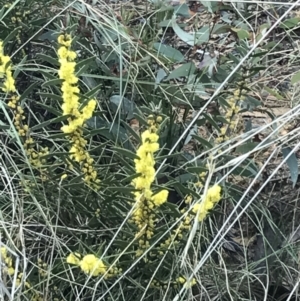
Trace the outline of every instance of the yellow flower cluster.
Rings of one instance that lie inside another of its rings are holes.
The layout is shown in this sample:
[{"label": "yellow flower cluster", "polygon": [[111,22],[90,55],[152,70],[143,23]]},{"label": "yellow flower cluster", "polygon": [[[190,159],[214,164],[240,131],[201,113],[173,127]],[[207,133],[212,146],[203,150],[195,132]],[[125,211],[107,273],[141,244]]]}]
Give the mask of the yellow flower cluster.
[{"label": "yellow flower cluster", "polygon": [[87,142],[83,137],[83,132],[81,128],[88,119],[91,118],[96,106],[96,100],[92,99],[87,104],[80,112],[79,107],[80,109],[79,95],[80,91],[77,85],[78,81],[78,78],[75,73],[76,64],[75,60],[77,56],[75,52],[71,50],[71,46],[72,40],[70,35],[67,34],[58,36],[58,42],[60,46],[58,53],[60,68],[58,72],[59,78],[63,81],[61,89],[63,94],[63,102],[62,107],[63,115],[68,116],[68,124],[63,126],[61,129],[64,133],[69,135],[72,145],[70,150],[71,158],[80,164],[84,177],[84,181],[89,184],[93,185],[100,182],[97,178],[97,173],[93,166],[93,160],[85,149]]},{"label": "yellow flower cluster", "polygon": [[165,252],[169,247],[172,243],[175,246],[179,244],[179,242],[183,239],[184,235],[190,231],[191,227],[192,216],[188,214],[178,226],[177,228],[173,229],[171,233],[169,238],[168,238],[162,243],[160,245],[158,254],[161,256],[162,256],[166,253]]},{"label": "yellow flower cluster", "polygon": [[136,208],[133,214],[132,220],[140,231],[136,235],[139,240],[139,249],[136,255],[139,256],[144,253],[142,252],[149,247],[149,241],[154,234],[155,218],[155,209],[157,208],[167,201],[168,194],[168,190],[162,190],[154,195],[151,186],[155,179],[155,163],[154,154],[159,148],[158,141],[159,137],[157,133],[158,129],[158,122],[161,122],[161,117],[159,116],[154,120],[151,114],[148,119],[149,128],[142,133],[141,137],[142,142],[136,153],[138,158],[134,160],[135,166],[135,171],[140,175],[132,181],[133,185],[136,190],[134,194],[135,198],[135,204]]},{"label": "yellow flower cluster", "polygon": [[[23,276],[23,273],[19,273],[16,280],[16,285],[17,287],[21,285]],[[31,286],[29,282],[25,281],[24,283],[25,287],[29,289],[30,287],[31,289]]]},{"label": "yellow flower cluster", "polygon": [[68,257],[67,258],[67,263],[70,264],[78,266],[82,271],[88,275],[93,276],[98,276],[106,274],[104,277],[106,279],[113,277],[119,274],[122,270],[112,266],[108,267],[107,267],[103,261],[94,255],[92,254],[88,254],[83,257],[78,253],[70,253]]},{"label": "yellow flower cluster", "polygon": [[5,266],[4,271],[9,275],[13,275],[15,272],[15,270],[12,265],[12,259],[7,253],[7,248],[3,247],[1,247],[1,257],[2,265],[4,262]]},{"label": "yellow flower cluster", "polygon": [[41,168],[47,161],[41,157],[48,154],[48,149],[44,148],[38,153],[33,147],[34,141],[29,135],[29,129],[28,125],[24,124],[25,119],[26,119],[23,108],[20,106],[19,101],[20,97],[13,92],[16,92],[15,81],[12,76],[11,65],[10,57],[4,55],[3,50],[3,43],[4,42],[0,41],[0,78],[4,78],[4,82],[3,84],[2,91],[8,93],[13,93],[9,101],[7,105],[11,108],[14,116],[14,125],[20,137],[23,137],[25,141],[24,146],[25,151],[29,159],[29,161],[33,166]]},{"label": "yellow flower cluster", "polygon": [[85,255],[82,259],[80,254],[78,253],[71,253],[67,258],[67,262],[68,264],[72,264],[77,266],[80,267],[83,272],[89,275],[94,276],[104,275],[107,270],[106,266],[101,259],[97,258],[95,255],[91,254]]},{"label": "yellow flower cluster", "polygon": [[[11,276],[14,275],[15,271],[15,270],[12,265],[12,258],[8,255],[7,250],[7,248],[3,247],[1,247],[0,252],[0,262],[3,266],[4,263],[4,268],[1,270]],[[18,273],[16,280],[16,287],[20,286],[22,282],[23,274],[24,273]],[[24,284],[27,289],[31,288],[30,282],[24,281]]]},{"label": "yellow flower cluster", "polygon": [[37,152],[34,148],[35,142],[32,137],[30,137],[29,129],[28,125],[24,124],[23,123],[26,118],[24,112],[22,108],[19,104],[19,96],[13,95],[7,105],[12,109],[14,116],[14,125],[20,137],[24,137],[23,143],[25,151],[30,163],[35,167],[41,169],[44,164],[45,164],[47,159],[41,158],[46,155],[49,154],[48,147],[42,148]]},{"label": "yellow flower cluster", "polygon": [[15,82],[15,81],[12,75],[10,57],[5,55],[4,54],[4,48],[3,41],[0,41],[0,78],[4,78],[3,86],[1,87],[2,91],[7,93],[14,92],[16,91]]},{"label": "yellow flower cluster", "polygon": [[205,196],[202,197],[202,202],[198,203],[193,206],[192,210],[194,214],[198,214],[198,221],[200,222],[204,220],[204,219],[207,215],[209,210],[213,208],[215,204],[219,202],[221,198],[221,188],[219,185],[215,185],[211,187],[210,187],[207,192]]},{"label": "yellow flower cluster", "polygon": [[[15,11],[14,16],[11,17],[11,21],[13,24],[14,28],[19,28],[17,32],[16,39],[17,42],[20,47],[22,43],[21,37],[21,33],[28,30],[28,26],[24,24],[29,24],[29,16],[32,12],[29,10],[25,10],[24,7],[24,3],[22,6],[22,2],[17,3],[19,4],[14,5],[14,10],[12,11]],[[24,57],[26,54],[24,47],[22,47],[21,51]],[[6,6],[7,8],[11,6],[11,3]]]},{"label": "yellow flower cluster", "polygon": [[221,127],[219,135],[216,139],[215,141],[216,143],[220,143],[229,139],[230,132],[234,131],[238,123],[239,119],[237,118],[237,114],[238,114],[241,108],[241,106],[240,108],[241,103],[245,98],[242,94],[242,89],[238,89],[233,92],[233,96],[229,97],[227,100],[229,106],[224,116],[227,122]]},{"label": "yellow flower cluster", "polygon": [[[198,182],[195,183],[195,186],[201,188],[205,185],[202,185],[205,183],[206,175],[207,177],[207,172],[203,172],[198,175],[198,180],[199,178]],[[188,203],[190,202],[185,202]]]},{"label": "yellow flower cluster", "polygon": [[42,259],[38,258],[38,270],[39,274],[43,277],[46,277],[47,276],[47,272],[46,270],[48,265],[46,264],[48,263],[43,262]]},{"label": "yellow flower cluster", "polygon": [[185,289],[186,288],[190,288],[196,284],[197,282],[195,278],[192,278],[192,280],[187,282],[186,278],[181,276],[177,278],[176,281],[176,282],[180,284],[184,284]]},{"label": "yellow flower cluster", "polygon": [[[179,242],[183,240],[184,235],[190,231],[191,227],[191,223],[193,219],[193,217],[191,214],[187,214],[184,219],[180,222],[176,228],[171,231],[169,238],[167,238],[164,242],[160,244],[158,255],[163,256],[170,246],[172,244],[175,246],[179,244]],[[200,180],[193,185],[196,187],[203,187],[207,173],[208,172],[203,172],[198,175],[198,179]],[[184,202],[188,205],[192,204],[193,199],[194,198],[190,195],[186,195]],[[185,213],[186,209],[185,208],[181,210],[181,213]]]}]

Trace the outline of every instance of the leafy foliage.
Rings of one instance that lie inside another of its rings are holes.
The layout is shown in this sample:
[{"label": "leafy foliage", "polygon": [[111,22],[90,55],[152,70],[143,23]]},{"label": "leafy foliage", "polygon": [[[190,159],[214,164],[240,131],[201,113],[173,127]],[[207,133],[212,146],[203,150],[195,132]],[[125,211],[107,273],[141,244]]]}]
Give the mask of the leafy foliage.
[{"label": "leafy foliage", "polygon": [[[284,221],[291,219],[292,205],[272,201],[272,187],[267,186],[282,165],[275,160],[269,152],[270,147],[281,150],[293,183],[297,187],[298,170],[296,153],[297,145],[296,135],[291,139],[280,131],[284,125],[291,123],[291,118],[276,118],[270,110],[263,108],[264,100],[258,96],[264,88],[279,102],[284,99],[283,92],[267,85],[262,79],[270,72],[268,60],[275,58],[279,46],[268,40],[254,47],[256,43],[272,25],[268,22],[253,25],[253,8],[244,3],[238,6],[202,1],[202,8],[212,22],[200,24],[197,13],[188,4],[162,1],[137,4],[108,5],[101,1],[95,3],[51,1],[45,6],[40,1],[25,0],[4,4],[0,14],[0,37],[14,73],[21,111],[11,106],[11,95],[1,90],[2,194],[0,199],[1,217],[0,231],[4,284],[0,288],[10,299],[57,300],[63,299],[116,300],[171,300],[199,298],[221,300],[251,300],[265,293],[272,299],[288,280],[299,277],[296,271],[298,245],[296,239],[284,240],[294,225]],[[64,57],[58,50],[62,43],[60,36],[71,37],[72,59],[66,58],[76,82],[61,73]],[[62,85],[67,81],[74,92],[68,93],[80,103],[69,115],[61,106],[68,101]],[[143,172],[137,171],[137,164],[142,171],[151,169],[151,195],[145,196],[137,181],[143,179]],[[75,134],[61,129],[63,125],[74,123],[81,115],[88,116],[93,114]],[[276,29],[284,33],[294,29],[299,20],[294,17],[283,20]],[[270,125],[256,127],[250,117],[258,112],[271,118]],[[85,181],[85,174],[96,171],[98,185],[91,185]],[[152,142],[155,146],[148,145],[147,157],[138,156],[142,145]],[[0,80],[3,85],[8,65],[0,64]],[[79,143],[85,150],[74,155],[74,146]],[[96,108],[84,114],[92,100]],[[141,208],[139,201],[144,198],[149,204]],[[212,47],[215,37],[222,47]],[[294,85],[298,80],[297,72],[291,80]],[[276,168],[268,174],[269,165],[274,164]],[[195,24],[185,24],[187,19],[194,20]],[[161,191],[168,198],[162,202]],[[255,235],[257,245],[252,246]]]}]

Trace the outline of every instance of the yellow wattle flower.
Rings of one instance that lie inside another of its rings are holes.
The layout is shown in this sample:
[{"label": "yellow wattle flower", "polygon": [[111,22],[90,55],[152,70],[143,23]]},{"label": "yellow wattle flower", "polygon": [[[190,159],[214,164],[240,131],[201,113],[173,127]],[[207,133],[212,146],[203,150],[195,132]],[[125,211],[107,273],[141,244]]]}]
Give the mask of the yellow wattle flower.
[{"label": "yellow wattle flower", "polygon": [[193,213],[198,214],[198,221],[200,222],[204,220],[204,219],[207,215],[209,210],[212,209],[215,204],[220,201],[221,197],[221,187],[218,185],[214,185],[208,189],[207,193],[203,198],[201,202],[194,205],[192,209]]},{"label": "yellow wattle flower", "polygon": [[98,258],[94,255],[93,254],[89,254],[85,256],[84,256],[82,260],[80,261],[79,265],[83,272],[92,276],[96,276],[105,274],[107,268],[103,262],[103,261]]},{"label": "yellow wattle flower", "polygon": [[70,253],[66,260],[68,264],[70,264],[79,265],[81,256],[79,253]]},{"label": "yellow wattle flower", "polygon": [[13,79],[10,62],[10,57],[5,55],[4,54],[4,50],[3,41],[0,41],[0,78],[4,78],[3,87],[2,86],[2,91],[7,93],[16,91],[15,82],[14,77]]},{"label": "yellow wattle flower", "polygon": [[70,149],[70,157],[80,164],[81,170],[84,174],[83,179],[87,184],[91,184],[96,188],[98,188],[97,183],[101,182],[97,178],[97,173],[92,165],[93,161],[89,154],[85,149],[87,142],[82,136],[83,134],[82,128],[87,120],[91,118],[97,104],[95,99],[90,100],[83,109],[80,110],[80,99],[79,95],[80,91],[76,85],[79,80],[75,73],[76,65],[75,60],[77,56],[75,52],[70,49],[71,48],[72,40],[70,35],[60,35],[58,38],[58,42],[61,46],[58,50],[58,55],[60,66],[58,73],[59,77],[63,82],[61,87],[63,102],[62,107],[63,115],[68,117],[68,124],[65,124],[61,129],[65,134],[69,134],[69,138],[71,141],[72,145]]},{"label": "yellow wattle flower", "polygon": [[61,35],[58,37],[58,41],[61,46],[58,50],[58,56],[60,65],[60,69],[58,71],[59,78],[63,81],[61,89],[63,93],[63,103],[62,105],[63,115],[72,115],[68,120],[69,124],[62,127],[62,132],[69,134],[73,132],[82,127],[86,120],[91,118],[96,106],[96,101],[93,99],[89,101],[87,105],[83,108],[81,112],[79,110],[80,104],[78,95],[80,92],[79,88],[76,85],[79,80],[75,73],[76,65],[75,58],[76,60],[76,53],[70,49],[72,40],[70,35]]},{"label": "yellow wattle flower", "polygon": [[141,256],[143,253],[150,245],[149,241],[154,234],[155,220],[155,209],[157,208],[167,201],[168,194],[168,190],[163,190],[154,195],[151,189],[151,186],[155,179],[155,162],[154,153],[159,149],[157,129],[156,125],[152,121],[148,123],[150,128],[146,130],[141,134],[141,144],[136,152],[138,158],[134,160],[135,166],[135,171],[140,175],[131,182],[136,190],[134,194],[135,198],[136,206],[133,214],[132,219],[138,229],[138,233],[136,234],[136,238],[139,238],[139,248],[136,252],[136,256]]}]

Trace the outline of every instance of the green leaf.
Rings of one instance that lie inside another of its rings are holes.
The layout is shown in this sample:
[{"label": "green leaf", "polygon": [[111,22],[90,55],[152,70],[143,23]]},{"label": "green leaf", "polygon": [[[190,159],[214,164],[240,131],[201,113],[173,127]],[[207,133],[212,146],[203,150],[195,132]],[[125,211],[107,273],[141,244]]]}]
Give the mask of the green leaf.
[{"label": "green leaf", "polygon": [[[196,123],[189,131],[189,132],[184,142],[184,145],[187,145],[191,140],[194,134],[195,135],[196,135],[198,131],[198,127]],[[184,121],[184,118],[183,119]]]},{"label": "green leaf", "polygon": [[195,33],[196,41],[196,45],[200,45],[204,43],[207,43],[209,39],[210,35],[210,27],[208,26],[203,26],[202,28]]},{"label": "green leaf", "polygon": [[53,123],[57,123],[62,121],[67,120],[68,116],[59,116],[61,117],[57,117],[46,121],[38,124],[30,128],[34,131],[39,129],[42,128],[43,128]]},{"label": "green leaf", "polygon": [[100,84],[96,86],[85,94],[83,96],[88,99],[96,98],[99,94],[100,88],[104,87],[103,86],[103,83]]},{"label": "green leaf", "polygon": [[49,63],[54,66],[58,66],[60,65],[58,61],[58,59],[54,59],[54,58],[44,54],[37,54],[37,56],[38,58],[43,60],[44,61]]},{"label": "green leaf", "polygon": [[190,167],[192,173],[187,173],[177,176],[176,179],[178,182],[183,183],[191,182],[195,181],[196,177],[193,173],[196,172],[192,170],[192,167]]},{"label": "green leaf", "polygon": [[250,28],[249,28],[248,24],[241,20],[237,20],[233,21],[233,23],[236,29],[237,28],[243,29],[249,31]]},{"label": "green leaf", "polygon": [[233,61],[236,65],[239,64],[240,61],[238,57],[230,53],[227,54],[227,55],[229,59]]},{"label": "green leaf", "polygon": [[182,77],[186,77],[194,73],[196,69],[194,62],[191,62],[184,64],[172,71],[169,75],[165,80],[177,79],[178,78]]},{"label": "green leaf", "polygon": [[257,173],[258,173],[258,169],[256,165],[254,163],[250,162],[247,164],[246,160],[244,163],[244,165],[237,166],[232,172],[232,174],[239,175],[245,177],[252,178],[256,177]]},{"label": "green leaf", "polygon": [[6,11],[6,7],[4,6],[3,5],[0,11],[0,19],[1,21],[3,16],[5,9]]},{"label": "green leaf", "polygon": [[165,78],[167,74],[164,69],[160,68],[159,69],[157,73],[155,83],[156,83],[155,88],[158,86],[156,85],[161,83],[160,82]]},{"label": "green leaf", "polygon": [[125,148],[133,150],[134,149],[131,143],[128,135],[125,128],[124,127],[117,124],[116,123],[112,124],[99,116],[95,116],[86,121],[86,125],[92,129],[102,129],[101,133],[98,133],[102,136],[106,137],[106,138],[111,140],[116,141],[125,147]]},{"label": "green leaf", "polygon": [[186,43],[191,46],[195,46],[196,45],[195,41],[196,42],[195,36],[194,34],[190,34],[181,29],[176,22],[176,16],[174,13],[172,20],[172,27],[174,31],[178,36],[180,39]]},{"label": "green leaf", "polygon": [[284,158],[288,158],[286,162],[289,168],[290,173],[292,182],[293,184],[293,188],[294,188],[297,182],[299,173],[298,166],[298,161],[296,156],[295,153],[292,153],[291,155],[292,149],[289,147],[285,147],[287,148],[282,149],[282,151]]},{"label": "green leaf", "polygon": [[3,130],[8,130],[12,127],[11,126],[6,124],[1,121],[0,122],[0,129]]},{"label": "green leaf", "polygon": [[229,25],[219,24],[215,24],[212,31],[212,34],[215,34],[228,33],[231,27]]},{"label": "green leaf", "polygon": [[287,20],[283,21],[279,27],[285,29],[289,29],[297,26],[300,20],[299,16],[294,18],[286,19]]},{"label": "green leaf", "polygon": [[291,79],[291,83],[294,84],[299,82],[300,80],[300,71],[299,71],[294,74],[293,75]]},{"label": "green leaf", "polygon": [[162,44],[163,43],[154,43],[153,47],[158,51],[158,54],[161,54],[172,60],[172,61],[181,62],[184,60],[184,55],[178,50],[170,46]]},{"label": "green leaf", "polygon": [[253,150],[259,143],[257,142],[247,142],[247,143],[240,145],[236,148],[236,152],[238,152],[244,154],[249,152]]},{"label": "green leaf", "polygon": [[66,135],[65,133],[59,133],[55,134],[52,134],[46,137],[49,139],[63,139],[67,136]]},{"label": "green leaf", "polygon": [[55,86],[60,85],[64,82],[63,81],[62,79],[56,79],[58,78],[51,80],[47,81],[42,84],[42,87],[51,86]]},{"label": "green leaf", "polygon": [[44,76],[50,80],[53,80],[58,78],[54,75],[49,72],[51,71],[45,70],[40,69],[39,72],[40,73],[44,75]]},{"label": "green leaf", "polygon": [[218,125],[216,121],[215,123],[215,120],[209,115],[205,113],[203,113],[203,115],[213,127],[219,131],[220,131],[220,127]]},{"label": "green leaf", "polygon": [[271,95],[275,97],[279,100],[284,100],[284,97],[282,96],[277,92],[270,88],[266,86],[265,86],[262,88],[271,94]]},{"label": "green leaf", "polygon": [[94,57],[90,57],[81,61],[76,64],[76,68],[80,69],[86,66],[88,67],[91,63],[95,63],[95,61],[96,57],[92,56]]},{"label": "green leaf", "polygon": [[110,98],[110,108],[112,109],[113,113],[115,113],[119,110],[123,116],[123,118],[132,119],[133,117],[133,111],[134,111],[136,107],[135,103],[127,98],[120,95],[112,95]]},{"label": "green leaf", "polygon": [[16,36],[18,35],[18,31],[19,31],[21,27],[17,27],[8,35],[7,35],[3,41],[3,45],[5,45],[7,42],[12,41],[13,41]]},{"label": "green leaf", "polygon": [[[123,183],[128,185],[128,183],[131,183],[133,179],[137,178],[139,175],[140,174],[138,174],[134,173],[136,174],[131,174],[131,175],[126,177],[122,179],[121,179],[119,183],[122,184],[123,184]],[[130,169],[134,172],[137,172],[133,169],[135,168]]]},{"label": "green leaf", "polygon": [[174,6],[174,12],[177,16],[178,15],[182,16],[186,18],[190,18],[191,17],[190,10],[187,4],[185,3],[182,4],[177,6]]},{"label": "green leaf", "polygon": [[200,1],[201,4],[205,7],[206,7],[206,8],[209,13],[213,13],[214,9],[215,3],[214,3],[211,1]]},{"label": "green leaf", "polygon": [[165,159],[175,158],[180,156],[182,154],[179,152],[175,153],[172,153],[174,154],[168,155],[156,156],[156,161],[158,161],[156,162],[161,161]]},{"label": "green leaf", "polygon": [[[61,116],[62,114],[61,112],[55,109],[51,106],[46,105],[42,103],[37,103],[35,104],[42,108],[46,110],[47,112],[51,112],[53,114],[57,116]],[[46,93],[39,93],[42,94],[48,94]],[[51,97],[51,93],[50,96],[48,96],[46,97]],[[61,98],[60,99],[61,101]]]},{"label": "green leaf", "polygon": [[242,108],[244,109],[244,108],[250,111],[251,111],[259,106],[263,105],[262,104],[260,101],[255,98],[251,96],[247,95],[244,100],[242,104]]},{"label": "green leaf", "polygon": [[79,77],[86,72],[91,65],[95,65],[95,57],[91,57],[79,62],[76,66],[76,68],[78,71],[76,72],[76,76]]},{"label": "green leaf", "polygon": [[213,148],[212,144],[203,138],[197,135],[192,135],[192,137],[196,140],[203,146],[209,149],[212,149]]},{"label": "green leaf", "polygon": [[133,186],[132,188],[130,187],[108,187],[105,189],[109,189],[115,191],[126,193],[132,193],[134,190]]},{"label": "green leaf", "polygon": [[139,159],[139,157],[133,152],[129,150],[123,148],[113,147],[112,146],[112,150],[119,152],[117,153],[120,154],[126,157],[130,158],[134,160],[135,159]]},{"label": "green leaf", "polygon": [[140,124],[140,126],[145,125],[143,126],[148,126],[147,120],[146,120],[141,116],[137,113],[135,113],[133,114],[135,119],[137,119]]},{"label": "green leaf", "polygon": [[250,37],[250,33],[246,30],[241,28],[231,28],[232,32],[233,30],[237,35],[239,39],[239,40],[248,39]]},{"label": "green leaf", "polygon": [[[59,95],[57,95],[49,93],[38,92],[38,94],[42,96],[44,99],[47,98],[55,100],[59,103],[63,103],[61,102],[63,101],[61,96]],[[39,104],[40,106],[40,103]]]},{"label": "green leaf", "polygon": [[196,174],[194,173],[199,174],[203,172],[207,172],[207,168],[202,167],[198,166],[194,166],[192,167],[187,167],[186,170],[191,173]]},{"label": "green leaf", "polygon": [[[19,73],[24,71],[22,69],[20,66],[22,66],[26,65],[27,60],[28,56],[26,55],[25,55],[16,67],[13,75],[14,78],[18,78]],[[36,82],[41,82],[40,80],[36,79]]]},{"label": "green leaf", "polygon": [[[172,27],[172,20],[170,19],[166,20],[164,20],[160,22],[159,22],[158,26],[161,27],[165,28],[165,27],[169,28],[167,27]],[[178,24],[178,26],[183,28],[187,25],[184,24]]]},{"label": "green leaf", "polygon": [[19,102],[20,100],[20,102],[27,97],[30,92],[37,86],[40,84],[37,80],[36,82],[35,82],[28,87],[21,95]]},{"label": "green leaf", "polygon": [[134,130],[133,129],[131,126],[124,121],[121,120],[121,123],[122,125],[129,134],[130,135],[137,141],[140,142],[140,137],[136,131]]},{"label": "green leaf", "polygon": [[39,39],[43,41],[47,41],[47,40],[51,42],[53,41],[57,41],[57,39],[59,35],[60,34],[56,31],[44,29],[45,32],[38,37],[38,39]]}]

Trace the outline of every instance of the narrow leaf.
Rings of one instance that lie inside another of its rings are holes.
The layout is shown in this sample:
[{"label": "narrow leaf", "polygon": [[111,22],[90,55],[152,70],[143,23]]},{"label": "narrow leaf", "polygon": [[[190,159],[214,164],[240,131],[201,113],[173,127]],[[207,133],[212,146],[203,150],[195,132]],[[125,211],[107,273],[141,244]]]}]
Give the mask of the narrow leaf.
[{"label": "narrow leaf", "polygon": [[30,128],[34,131],[39,129],[42,128],[43,128],[53,123],[58,123],[67,119],[69,117],[67,116],[59,116],[61,117],[57,117],[46,121],[38,124]]},{"label": "narrow leaf", "polygon": [[300,71],[299,71],[293,75],[291,79],[291,83],[294,84],[299,82],[300,80]]},{"label": "narrow leaf", "polygon": [[153,47],[157,50],[159,54],[161,54],[172,60],[172,61],[181,62],[184,60],[184,55],[178,50],[170,46],[162,44],[163,43],[154,43]]},{"label": "narrow leaf", "polygon": [[172,71],[166,79],[166,80],[177,79],[181,77],[185,77],[190,75],[194,73],[196,69],[194,62],[191,62],[184,64],[179,67],[176,69]]},{"label": "narrow leaf", "polygon": [[282,151],[284,158],[288,158],[286,161],[287,165],[288,165],[291,177],[292,182],[293,184],[293,188],[294,188],[298,179],[299,170],[298,169],[298,161],[296,156],[295,153],[291,153],[292,149],[289,147],[285,147],[287,148],[282,149]]},{"label": "narrow leaf", "polygon": [[180,39],[186,43],[191,46],[195,46],[195,36],[194,34],[190,34],[181,29],[176,22],[176,16],[174,15],[172,19],[172,26],[174,31],[178,36]]},{"label": "narrow leaf", "polygon": [[111,149],[126,157],[133,159],[138,159],[139,157],[133,152],[129,150],[122,148],[116,147],[114,147]]}]

